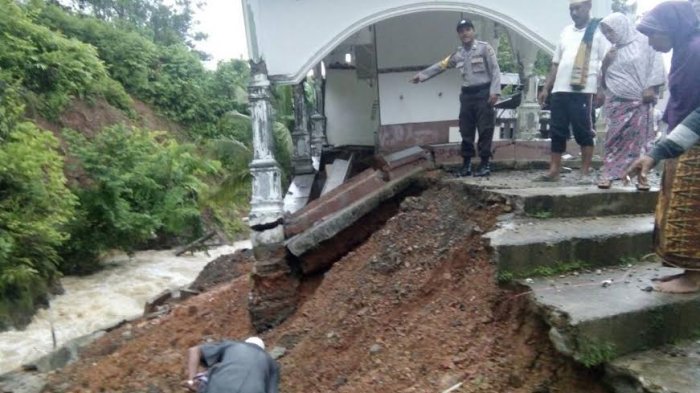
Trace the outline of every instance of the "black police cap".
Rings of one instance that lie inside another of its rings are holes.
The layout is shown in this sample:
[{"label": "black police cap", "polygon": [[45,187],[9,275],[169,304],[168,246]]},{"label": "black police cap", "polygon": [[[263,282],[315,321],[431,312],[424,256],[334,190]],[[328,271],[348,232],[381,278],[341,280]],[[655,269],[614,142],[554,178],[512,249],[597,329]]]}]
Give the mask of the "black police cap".
[{"label": "black police cap", "polygon": [[474,29],[474,26],[472,21],[468,19],[463,19],[458,22],[456,29],[458,31],[461,29],[465,28],[469,28]]}]

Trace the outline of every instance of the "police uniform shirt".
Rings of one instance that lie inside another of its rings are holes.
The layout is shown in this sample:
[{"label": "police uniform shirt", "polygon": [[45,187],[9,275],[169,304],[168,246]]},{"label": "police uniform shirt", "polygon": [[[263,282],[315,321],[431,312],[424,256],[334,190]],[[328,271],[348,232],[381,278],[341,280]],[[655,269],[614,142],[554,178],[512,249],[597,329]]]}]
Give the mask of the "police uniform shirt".
[{"label": "police uniform shirt", "polygon": [[461,46],[453,53],[441,61],[425,69],[418,74],[421,82],[425,81],[437,75],[450,68],[460,68],[462,76],[462,86],[467,87],[483,85],[489,85],[489,90],[491,95],[499,95],[501,91],[500,80],[500,71],[495,52],[489,44],[483,41],[474,40],[470,47]]}]

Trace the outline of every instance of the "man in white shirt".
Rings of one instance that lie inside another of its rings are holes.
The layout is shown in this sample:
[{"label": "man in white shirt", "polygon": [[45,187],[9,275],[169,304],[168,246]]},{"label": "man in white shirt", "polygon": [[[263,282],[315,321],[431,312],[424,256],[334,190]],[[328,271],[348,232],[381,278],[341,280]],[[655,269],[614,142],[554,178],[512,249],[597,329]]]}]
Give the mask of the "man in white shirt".
[{"label": "man in white shirt", "polygon": [[570,15],[574,23],[564,28],[552,60],[552,65],[543,89],[538,98],[540,105],[544,104],[551,91],[550,104],[551,115],[550,122],[551,152],[549,172],[535,180],[550,182],[558,181],[562,165],[561,161],[571,132],[581,149],[582,160],[581,173],[583,180],[590,179],[590,175],[595,136],[592,111],[603,103],[604,96],[597,82],[602,60],[609,48],[609,43],[598,28],[599,20],[590,18],[591,0],[569,0]]}]

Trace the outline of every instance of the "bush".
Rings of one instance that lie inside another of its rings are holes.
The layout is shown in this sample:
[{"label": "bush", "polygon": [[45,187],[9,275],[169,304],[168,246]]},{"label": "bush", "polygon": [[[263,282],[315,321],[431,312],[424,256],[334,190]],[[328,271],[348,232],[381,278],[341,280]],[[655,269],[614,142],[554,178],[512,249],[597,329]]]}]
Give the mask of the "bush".
[{"label": "bush", "polygon": [[67,36],[92,45],[96,48],[100,58],[105,61],[110,77],[122,84],[125,89],[137,95],[142,95],[149,91],[149,78],[157,56],[157,46],[148,39],[135,32],[117,28],[117,27],[90,16],[72,14],[54,5],[45,5],[37,15],[35,21]]},{"label": "bush", "polygon": [[92,140],[67,129],[63,135],[68,142],[68,149],[74,160],[72,172],[84,174],[78,182],[71,185],[80,202],[81,208],[69,227],[74,240],[64,248],[62,270],[72,273],[87,273],[99,268],[98,259],[102,252],[111,249],[133,251],[148,241],[159,236],[182,236],[185,240],[199,236],[202,232],[199,203],[199,197],[209,189],[202,179],[217,173],[220,167],[219,162],[200,158],[192,144],[179,144],[159,133],[119,125],[105,129]]},{"label": "bush", "polygon": [[68,39],[32,22],[21,8],[11,0],[0,0],[0,29],[4,34],[0,44],[0,69],[6,70],[28,90],[39,96],[41,105],[38,109],[47,118],[56,119],[73,97],[85,98],[100,96],[108,98],[110,103],[124,110],[129,110],[130,99],[122,87],[111,82],[104,65],[98,57],[95,48],[73,39]]},{"label": "bush", "polygon": [[26,311],[33,309],[35,300],[45,296],[47,286],[58,277],[59,256],[57,250],[69,236],[63,228],[72,216],[76,199],[66,186],[62,170],[63,160],[57,152],[58,142],[52,135],[27,122],[20,122],[9,133],[6,140],[0,144],[0,298],[6,303],[0,306],[0,325],[7,320],[7,303],[15,305]]}]

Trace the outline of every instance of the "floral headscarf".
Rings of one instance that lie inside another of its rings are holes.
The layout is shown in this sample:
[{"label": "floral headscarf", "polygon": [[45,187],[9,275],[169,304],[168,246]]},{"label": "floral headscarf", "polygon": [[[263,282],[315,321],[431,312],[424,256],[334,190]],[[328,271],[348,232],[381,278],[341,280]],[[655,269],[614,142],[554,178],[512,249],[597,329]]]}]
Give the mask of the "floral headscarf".
[{"label": "floral headscarf", "polygon": [[613,30],[614,47],[606,56],[603,66],[604,84],[607,90],[612,96],[634,101],[640,101],[644,90],[651,87],[664,85],[665,81],[665,76],[662,56],[649,46],[647,38],[635,30],[634,25],[628,17],[621,13],[613,13],[600,22]]},{"label": "floral headscarf", "polygon": [[617,12],[609,15],[600,22],[613,30],[615,37],[615,42],[610,42],[617,47],[623,46],[635,40],[639,34],[635,29],[633,24],[628,17],[621,13]]}]

